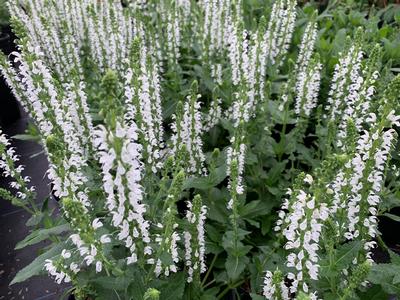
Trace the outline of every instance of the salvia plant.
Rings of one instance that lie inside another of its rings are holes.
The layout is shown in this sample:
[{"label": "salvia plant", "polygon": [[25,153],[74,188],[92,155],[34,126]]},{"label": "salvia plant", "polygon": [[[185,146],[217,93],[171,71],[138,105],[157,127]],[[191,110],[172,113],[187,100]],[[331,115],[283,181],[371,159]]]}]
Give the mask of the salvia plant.
[{"label": "salvia plant", "polygon": [[[37,205],[35,190],[26,176],[10,137],[0,131],[0,168],[4,176],[10,178],[10,189],[0,189],[0,196],[32,214],[27,224],[33,231],[17,245],[18,249],[46,240],[52,241],[33,262],[18,273],[11,284],[21,282],[46,271],[58,284],[67,283],[76,299],[298,299],[386,299],[393,294],[400,295],[400,257],[386,245],[378,226],[380,217],[399,218],[388,211],[400,205],[397,164],[397,131],[400,125],[399,105],[400,77],[394,74],[399,71],[385,53],[391,33],[386,32],[382,41],[374,12],[370,11],[370,25],[346,13],[349,6],[330,4],[320,13],[310,4],[300,7],[295,0],[267,1],[255,9],[245,0],[190,0],[134,1],[94,0],[72,1],[9,0],[7,4],[19,51],[0,57],[0,71],[31,120],[28,135],[41,144],[48,159],[52,198],[58,201],[59,210],[53,212]],[[338,26],[347,18],[353,20],[345,31]],[[379,262],[377,253],[384,253],[388,259]]]}]

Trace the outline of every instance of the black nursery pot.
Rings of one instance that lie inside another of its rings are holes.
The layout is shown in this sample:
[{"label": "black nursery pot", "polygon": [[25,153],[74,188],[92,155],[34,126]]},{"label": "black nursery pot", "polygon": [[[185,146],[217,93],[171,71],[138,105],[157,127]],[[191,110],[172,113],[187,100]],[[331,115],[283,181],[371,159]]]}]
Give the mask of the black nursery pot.
[{"label": "black nursery pot", "polygon": [[[390,249],[400,254],[400,244],[399,240],[398,233],[400,229],[400,223],[397,221],[391,219],[384,216],[380,216],[382,217],[378,217],[379,221],[378,226],[380,232],[381,232],[383,240]],[[400,216],[400,208],[396,207],[388,212],[396,216]]]},{"label": "black nursery pot", "polygon": [[[1,103],[0,116],[0,126],[6,127],[13,123],[20,118],[20,112],[19,107],[15,98],[11,90],[8,86],[3,76],[0,76],[0,99]],[[0,49],[5,55],[9,55],[11,52],[15,51],[15,46],[12,41],[12,37],[13,35],[9,27],[0,29]]]}]

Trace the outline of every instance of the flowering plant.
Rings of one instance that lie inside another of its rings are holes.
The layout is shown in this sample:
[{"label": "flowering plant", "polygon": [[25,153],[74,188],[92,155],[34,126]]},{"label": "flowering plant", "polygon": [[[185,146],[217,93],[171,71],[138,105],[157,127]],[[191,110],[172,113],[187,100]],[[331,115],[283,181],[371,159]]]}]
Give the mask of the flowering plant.
[{"label": "flowering plant", "polygon": [[8,4],[20,51],[0,60],[0,70],[33,122],[30,134],[42,144],[49,162],[48,172],[54,196],[59,199],[61,214],[53,215],[36,207],[34,189],[26,178],[8,138],[0,134],[0,166],[5,175],[15,179],[11,186],[17,193],[1,189],[1,196],[33,214],[29,224],[35,230],[16,246],[22,248],[49,238],[53,243],[29,265],[18,273],[12,283],[20,282],[45,270],[59,283],[70,282],[76,299],[223,299],[229,291],[259,299],[356,299],[380,286],[381,294],[398,293],[398,281],[393,272],[382,280],[385,266],[374,263],[373,252],[378,243],[392,258],[391,270],[398,268],[399,257],[385,246],[377,229],[378,217],[399,203],[388,204],[387,199],[398,197],[396,164],[390,162],[397,140],[399,76],[395,77],[379,43],[368,28],[358,27],[343,38],[339,51],[331,50],[337,59],[332,62],[325,52],[331,33],[327,25],[331,6],[319,16],[311,5],[299,8],[295,0],[276,0],[265,15],[247,20],[254,13],[246,1],[232,0],[210,1],[137,1],[128,3],[108,0],[67,1],[9,0]]}]

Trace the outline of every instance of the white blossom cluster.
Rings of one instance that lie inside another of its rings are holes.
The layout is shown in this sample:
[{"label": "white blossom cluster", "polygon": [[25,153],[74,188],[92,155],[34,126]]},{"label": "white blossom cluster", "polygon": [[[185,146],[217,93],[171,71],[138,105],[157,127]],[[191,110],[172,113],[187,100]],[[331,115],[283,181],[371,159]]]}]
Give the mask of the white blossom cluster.
[{"label": "white blossom cluster", "polygon": [[318,59],[312,59],[312,56],[317,35],[317,27],[315,22],[310,22],[307,26],[303,35],[302,41],[300,45],[299,52],[295,68],[296,79],[295,88],[295,112],[297,116],[309,117],[312,111],[316,106],[318,97],[322,65],[319,63]]},{"label": "white blossom cluster", "polygon": [[321,77],[321,73],[322,65],[317,61],[309,64],[306,69],[304,69],[298,73],[296,86],[295,111],[296,115],[299,116],[309,117],[312,111],[317,105],[320,83]]},{"label": "white blossom cluster", "polygon": [[[23,45],[23,54],[14,53],[14,61],[20,64],[17,71],[7,62],[3,60],[1,69],[6,78],[8,83],[22,102],[41,132],[41,136],[50,164],[48,175],[53,184],[53,192],[58,198],[69,197],[74,204],[69,207],[76,207],[80,209],[80,214],[86,214],[91,207],[86,184],[88,179],[84,174],[84,170],[87,166],[87,155],[92,143],[91,134],[92,126],[83,83],[78,81],[74,81],[60,85],[54,77],[52,72],[45,64],[44,55],[38,46],[32,47],[29,42]],[[77,222],[73,211],[65,208],[65,215],[71,218],[75,224],[74,229],[78,232],[70,236],[72,242],[77,248],[87,265],[91,265],[99,250],[92,240],[93,236],[82,235],[92,223],[89,217]],[[96,262],[96,271],[101,272],[102,262],[99,258]]]},{"label": "white blossom cluster", "polygon": [[220,1],[214,0],[206,0],[199,3],[203,11],[203,27],[201,31],[201,35],[203,51],[203,59],[207,59],[209,61],[211,69],[211,76],[218,85],[222,85],[222,65],[220,62],[225,57],[228,44],[228,26],[233,17],[232,14],[232,5],[231,0],[224,0]]},{"label": "white blossom cluster", "polygon": [[191,20],[191,16],[192,10],[191,12],[192,5],[190,0],[177,0],[176,3],[177,9],[179,9],[180,13],[179,15],[181,20],[181,24],[183,24],[183,26],[188,26]]},{"label": "white blossom cluster", "polygon": [[279,299],[288,300],[290,299],[289,294],[289,290],[282,279],[283,278],[276,278],[277,272],[275,273],[270,272],[272,271],[267,270],[264,278],[263,285],[263,294],[267,300],[277,300]]},{"label": "white blossom cluster", "polygon": [[222,116],[221,99],[217,97],[214,97],[211,103],[210,108],[205,118],[203,126],[204,131],[206,132],[208,131],[218,124]]},{"label": "white blossom cluster", "polygon": [[380,132],[376,126],[374,131],[364,131],[357,142],[357,149],[354,155],[345,165],[343,169],[339,171],[334,180],[329,186],[333,199],[332,204],[330,208],[331,212],[336,214],[340,211],[345,212],[346,219],[341,221],[340,227],[340,231],[345,239],[350,240],[362,238],[365,242],[366,258],[371,259],[369,251],[373,247],[375,242],[369,241],[375,238],[377,233],[377,207],[380,201],[380,194],[384,180],[384,173],[389,156],[390,151],[396,134],[394,129],[390,129]]},{"label": "white blossom cluster", "polygon": [[229,57],[232,68],[232,80],[233,84],[238,86],[238,91],[234,93],[235,101],[233,107],[233,119],[237,122],[242,119],[247,122],[254,113],[258,103],[264,100],[264,93],[266,70],[267,58],[262,50],[267,46],[262,39],[261,31],[264,28],[259,28],[256,32],[250,33],[245,30],[241,30],[240,26],[236,23],[230,24],[229,45]]},{"label": "white blossom cluster", "polygon": [[[263,284],[264,284],[263,290],[263,294],[266,299],[271,300],[288,300],[292,299],[290,291],[282,277],[282,273],[278,270],[273,273],[270,271],[266,271]],[[307,294],[310,300],[318,300],[317,292],[311,292]]]},{"label": "white blossom cluster", "polygon": [[[164,60],[168,61],[168,66],[172,71],[178,66],[178,62],[181,57],[181,50],[182,42],[187,38],[191,41],[193,37],[185,37],[186,29],[191,28],[195,33],[198,26],[197,18],[194,17],[192,9],[194,3],[189,0],[182,0],[174,1],[162,0],[160,1],[155,1],[152,8],[149,12],[156,11],[159,16],[161,22],[156,26],[160,26],[155,33],[154,41],[158,50],[157,56],[161,65]],[[163,39],[165,42],[161,42]]]},{"label": "white blossom cluster", "polygon": [[[136,124],[132,121],[130,125],[117,122],[115,131],[111,131],[102,126],[98,126],[95,131],[95,136],[94,143],[98,150],[99,160],[102,166],[103,184],[103,188],[107,196],[106,207],[109,211],[112,217],[112,225],[119,230],[117,236],[118,240],[123,241],[128,249],[130,249],[131,254],[127,259],[128,264],[137,262],[137,252],[136,241],[139,237],[146,245],[143,250],[145,255],[152,255],[152,249],[149,245],[150,241],[149,228],[150,224],[144,217],[146,210],[145,205],[141,203],[142,199],[142,188],[140,184],[141,178],[142,165],[140,160],[141,156],[141,145],[137,144],[138,137]],[[122,147],[115,147],[116,141],[119,141]]]},{"label": "white blossom cluster", "polygon": [[154,173],[161,168],[161,152],[164,146],[164,131],[162,121],[161,94],[160,79],[157,63],[153,62],[148,54],[148,48],[141,42],[138,57],[139,55],[139,62],[135,62],[136,66],[130,66],[126,71],[124,77],[125,101],[128,112],[125,118],[128,122],[136,122],[144,139],[142,142],[143,146],[143,157]]},{"label": "white blossom cluster", "polygon": [[[233,120],[235,131],[230,140],[231,144],[227,149],[227,175],[229,179],[228,187],[230,191],[231,197],[226,207],[233,212],[233,216],[236,216],[237,201],[236,196],[243,194],[244,190],[243,179],[246,145],[244,141],[246,125],[255,111],[255,99],[258,94],[255,90],[256,86],[256,78],[255,76],[258,65],[257,60],[257,48],[259,45],[256,39],[256,35],[248,36],[248,32],[240,27],[238,22],[232,22],[229,28],[229,44],[228,53],[231,65],[232,77],[232,82],[235,87],[233,94],[233,103],[227,113],[229,118]],[[234,220],[234,226],[236,226],[236,220]],[[248,38],[251,38],[250,42]]]},{"label": "white blossom cluster", "polygon": [[192,282],[194,273],[200,274],[206,271],[205,256],[205,223],[207,211],[207,207],[203,205],[203,206],[200,205],[195,197],[194,201],[195,203],[188,202],[188,209],[186,213],[186,218],[190,224],[192,224],[194,227],[192,231],[184,231],[183,235],[184,239],[185,249],[185,264],[188,269],[188,275],[187,282]]},{"label": "white blossom cluster", "polygon": [[378,55],[379,47],[376,47],[371,53],[370,58],[367,62],[365,67],[362,66],[363,60],[363,51],[359,45],[355,43],[340,57],[339,62],[335,67],[335,72],[333,76],[331,87],[329,94],[327,110],[328,112],[328,117],[331,121],[338,120],[337,142],[336,143],[339,148],[344,149],[346,148],[345,140],[347,136],[347,127],[349,118],[353,121],[357,129],[361,131],[363,122],[369,122],[370,118],[369,116],[371,105],[371,101],[374,94],[374,85],[379,75],[374,66],[374,61]]},{"label": "white blossom cluster", "polygon": [[347,135],[347,120],[351,118],[355,123],[356,127],[360,130],[362,123],[369,120],[368,115],[369,110],[370,106],[370,101],[374,93],[374,88],[373,84],[379,75],[378,72],[374,72],[370,81],[365,81],[361,75],[356,79],[355,78],[358,71],[353,71],[352,76],[352,80],[355,82],[350,86],[348,95],[345,99],[347,106],[343,112],[343,116],[339,125],[338,140],[337,145],[342,148],[345,147],[342,141]]},{"label": "white blossom cluster", "polygon": [[223,83],[223,78],[222,67],[223,67],[221,63],[216,63],[211,65],[211,76],[214,80],[217,85],[221,86]]},{"label": "white blossom cluster", "polygon": [[[227,148],[227,175],[230,177],[230,181],[228,187],[233,190],[233,192],[240,195],[244,193],[243,178],[242,178],[244,171],[244,167],[246,148],[246,144],[242,143],[238,144],[235,142],[236,138],[232,136],[231,142],[232,146]],[[231,209],[232,207],[232,199],[228,204],[228,208]]]},{"label": "white blossom cluster", "polygon": [[[95,269],[97,274],[98,273],[102,271],[103,264],[101,259],[102,258],[97,255],[99,254],[100,255],[101,253],[98,247],[93,243],[86,243],[82,240],[78,234],[71,234],[70,238],[72,242],[77,248],[80,256],[83,257],[83,262],[88,266],[95,264]],[[72,265],[73,268],[76,265]],[[72,268],[71,271],[73,271]]]},{"label": "white blossom cluster", "polygon": [[16,196],[21,200],[25,200],[29,197],[33,197],[32,196],[35,190],[34,186],[29,187],[30,183],[30,177],[21,175],[24,170],[24,166],[20,164],[17,166],[20,159],[17,154],[16,156],[15,149],[11,147],[11,143],[4,133],[3,134],[0,128],[0,174],[6,178],[9,177],[13,179],[9,184],[11,188],[16,190]]},{"label": "white blossom cluster", "polygon": [[84,46],[88,46],[91,59],[103,71],[109,68],[114,69],[123,67],[122,61],[129,55],[129,48],[134,36],[136,27],[131,15],[122,9],[122,4],[114,1],[98,1],[94,0],[74,1],[63,0],[59,1],[48,1],[30,0],[21,5],[20,1],[13,0],[9,2],[10,11],[24,26],[28,31],[28,36],[33,46],[38,47],[44,52],[47,64],[63,79],[68,80],[74,68],[78,68],[78,73],[83,74],[80,65],[80,49]]},{"label": "white blossom cluster", "polygon": [[174,134],[171,139],[173,144],[172,151],[173,155],[176,155],[182,148],[182,146],[186,147],[186,151],[188,152],[188,162],[187,171],[191,174],[203,174],[206,172],[204,166],[205,158],[202,147],[203,147],[202,136],[204,130],[202,122],[202,118],[200,110],[200,102],[197,100],[202,96],[197,94],[189,95],[183,107],[183,114],[180,118],[176,118],[171,127],[172,127]]},{"label": "white blossom cluster", "polygon": [[293,32],[296,18],[296,9],[297,1],[293,0],[284,0],[280,1],[276,1],[273,5],[267,29],[263,37],[262,56],[266,58],[267,62],[271,65],[281,65],[283,62],[282,58],[284,58],[289,48],[289,47]]},{"label": "white blossom cluster", "polygon": [[[263,29],[263,24],[261,21],[256,32],[249,32],[241,27],[244,27],[239,20],[232,20],[228,23],[227,32],[227,38],[228,56],[231,67],[231,73],[232,83],[236,88],[233,93],[233,103],[228,113],[230,118],[233,119],[236,127],[242,121],[246,122],[254,115],[258,103],[262,102],[265,98],[265,92],[266,70],[268,64],[273,65],[278,69],[281,64],[284,60],[291,41],[296,15],[296,1],[275,1],[267,30]],[[299,59],[306,60],[310,54],[306,51],[301,51]],[[307,35],[311,35],[306,42],[310,44],[315,37],[309,28]]]},{"label": "white blossom cluster", "polygon": [[[91,138],[83,135],[80,139],[80,133],[91,129],[91,119],[89,115],[86,101],[81,84],[72,91],[72,86],[66,90],[60,88],[57,82],[53,77],[51,71],[46,67],[42,58],[44,54],[38,47],[34,48],[29,43],[25,46],[29,53],[13,53],[15,62],[19,64],[18,73],[8,62],[2,61],[0,68],[8,83],[29,113],[42,133],[42,140],[50,161],[49,178],[53,181],[55,196],[67,196],[69,192],[77,192],[86,181],[81,169],[86,165],[86,156],[87,148]],[[59,147],[62,146],[63,156],[56,155],[53,143],[60,143]],[[85,206],[90,205],[81,198]]]},{"label": "white blossom cluster", "polygon": [[[177,265],[180,261],[178,250],[178,242],[182,239],[178,231],[178,224],[173,222],[173,210],[167,207],[165,221],[166,225],[160,224],[157,225],[159,228],[164,230],[163,234],[155,234],[155,241],[158,245],[158,253],[164,252],[168,254],[172,261],[168,264],[163,263],[160,257],[147,259],[147,264],[154,265],[154,272],[157,278],[163,273],[165,276],[169,276],[171,272],[176,273],[178,269]],[[172,197],[170,194],[168,197]]]},{"label": "white blossom cluster", "polygon": [[231,65],[232,82],[236,87],[236,88],[233,94],[233,103],[229,113],[231,114],[230,117],[234,122],[234,126],[237,127],[241,121],[247,123],[252,115],[254,114],[260,95],[263,95],[263,91],[260,91],[257,87],[261,81],[266,79],[259,76],[258,69],[259,65],[266,65],[259,62],[259,47],[262,47],[258,40],[256,34],[251,35],[245,30],[241,30],[238,24],[232,23],[229,27],[229,43],[228,54]]},{"label": "white blossom cluster", "polygon": [[90,223],[90,217],[86,214],[85,209],[81,202],[79,202],[74,199],[68,199],[64,204],[64,213],[69,218],[71,226],[76,228],[78,233],[74,233],[69,236],[69,239],[76,248],[74,251],[63,249],[61,252],[60,258],[56,260],[52,259],[47,259],[44,268],[48,271],[50,276],[55,276],[56,282],[60,284],[64,279],[64,282],[70,282],[81,269],[94,265],[96,273],[100,273],[103,269],[103,266],[105,261],[103,255],[103,245],[111,242],[110,237],[106,234],[101,235],[101,237],[97,240],[97,235],[98,229],[103,227],[103,223],[97,217]]},{"label": "white blossom cluster", "polygon": [[[343,53],[339,59],[339,62],[335,65],[335,69],[332,80],[331,87],[329,93],[328,104],[326,108],[328,111],[328,115],[327,117],[331,120],[340,117],[341,113],[343,110],[343,105],[345,105],[344,99],[348,94],[350,87],[351,83],[355,84],[359,80],[359,73],[361,61],[363,54],[359,46],[357,45],[352,45],[347,52]],[[357,92],[357,89],[352,88],[352,92]],[[353,73],[353,68],[355,70]]]},{"label": "white blossom cluster", "polygon": [[295,71],[299,73],[304,72],[308,66],[310,62],[314,49],[317,36],[317,24],[314,22],[309,22],[306,27],[304,32],[303,35],[301,43],[299,47],[299,52],[296,63],[295,67]]},{"label": "white blossom cluster", "polygon": [[170,248],[169,246],[168,252],[171,256],[172,261],[173,263],[168,266],[165,266],[163,270],[162,265],[161,259],[158,258],[156,264],[155,271],[154,271],[157,277],[160,276],[161,272],[164,271],[164,276],[169,276],[170,272],[176,273],[177,271],[177,266],[176,264],[180,261],[178,253],[178,249],[177,244],[181,239],[178,233],[174,231],[171,236],[168,240],[166,241],[170,243]]},{"label": "white blossom cluster", "polygon": [[[228,38],[228,57],[231,64],[231,80],[234,85],[238,85],[240,80],[240,76],[241,62],[240,56],[242,51],[241,38],[238,26],[234,23],[230,23],[228,29],[227,27],[228,32],[227,36]],[[244,50],[247,51],[247,49]]]},{"label": "white blossom cluster", "polygon": [[[279,213],[279,219],[275,228],[276,231],[281,231],[286,241],[284,248],[290,252],[287,257],[286,266],[294,271],[287,273],[287,278],[291,280],[289,289],[290,293],[296,293],[299,288],[306,293],[310,293],[307,279],[318,280],[319,265],[318,262],[319,258],[317,252],[319,248],[319,242],[322,229],[323,223],[329,216],[329,209],[325,203],[318,203],[316,199],[311,195],[302,190],[297,190],[293,191],[289,190],[290,200],[286,199],[283,204]],[[306,175],[303,183],[312,184],[313,179],[310,175]]]},{"label": "white blossom cluster", "polygon": [[176,65],[181,55],[180,50],[181,43],[182,37],[182,27],[180,15],[180,11],[178,5],[174,4],[172,9],[167,10],[166,15],[166,21],[167,41],[166,48],[167,57],[171,64]]},{"label": "white blossom cluster", "polygon": [[71,282],[71,279],[69,275],[63,271],[58,271],[57,268],[58,270],[57,266],[55,266],[53,261],[49,259],[46,259],[45,262],[44,267],[49,274],[49,275],[54,277],[54,279],[57,284],[61,284],[63,282],[67,283]]},{"label": "white blossom cluster", "polygon": [[[62,23],[63,18],[60,10],[65,8],[65,12],[77,22],[80,22],[80,34],[83,28],[82,23],[82,19],[73,18],[73,15],[79,17],[77,5],[71,5],[65,1],[61,6],[61,2],[53,3],[46,3],[42,1],[33,1],[26,1],[23,5],[18,1],[8,1],[8,5],[12,16],[17,18],[24,26],[27,30],[27,35],[32,46],[37,47],[45,54],[44,57],[46,64],[52,68],[62,79],[66,78],[76,66],[80,64],[79,52],[77,44],[81,45],[81,39],[76,39],[67,33],[71,24],[66,25]],[[79,74],[83,70],[79,68]]]},{"label": "white blossom cluster", "polygon": [[[227,207],[233,211],[234,219],[236,215],[236,196],[244,193],[243,178],[246,145],[244,139],[247,124],[256,111],[258,103],[264,100],[266,68],[268,64],[279,67],[283,61],[289,47],[296,17],[296,1],[290,0],[286,1],[275,1],[268,27],[264,34],[263,24],[261,21],[257,32],[249,32],[244,29],[239,17],[229,19],[227,30],[227,37],[228,57],[231,67],[231,79],[234,87],[232,97],[233,101],[231,106],[226,113],[227,117],[232,120],[235,128],[235,133],[231,140],[232,146],[227,148],[227,174],[229,178],[229,187],[231,195]],[[240,9],[235,13],[240,16]],[[234,226],[238,223],[234,220]]]}]

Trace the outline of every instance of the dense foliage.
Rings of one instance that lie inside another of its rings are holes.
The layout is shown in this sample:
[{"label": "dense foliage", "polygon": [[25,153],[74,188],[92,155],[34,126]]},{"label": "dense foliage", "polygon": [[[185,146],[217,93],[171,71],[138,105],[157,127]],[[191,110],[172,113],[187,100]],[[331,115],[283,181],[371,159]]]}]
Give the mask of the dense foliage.
[{"label": "dense foliage", "polygon": [[[9,15],[7,7],[6,2],[5,0],[1,0],[0,3],[0,27],[4,26],[9,24]],[[1,27],[0,30],[1,32]]]},{"label": "dense foliage", "polygon": [[[18,273],[12,283],[20,282],[46,270],[59,283],[70,282],[76,299],[222,299],[229,294],[238,299],[384,299],[393,294],[400,295],[400,257],[386,245],[378,229],[378,219],[383,216],[399,220],[390,210],[400,205],[397,130],[399,125],[400,59],[400,9],[393,4],[382,10],[351,1],[340,3],[333,1],[322,7],[311,2],[301,6],[294,0],[256,1],[245,0],[105,1],[90,0],[72,1],[9,0],[8,5],[20,52],[1,57],[0,69],[14,93],[33,121],[26,136],[42,144],[49,161],[48,175],[52,182],[52,192],[60,204],[61,215],[35,205],[35,193],[7,136],[0,135],[0,166],[5,176],[12,177],[11,191],[0,189],[0,195],[33,214],[27,225],[32,227],[32,233],[16,246],[21,249],[47,239],[53,242],[29,265]],[[382,264],[374,258],[378,251],[391,257]]]}]

